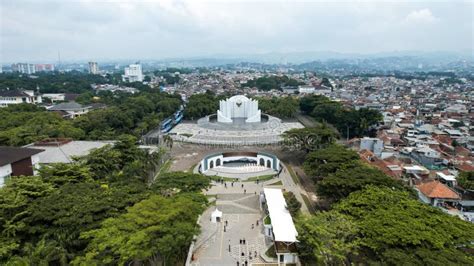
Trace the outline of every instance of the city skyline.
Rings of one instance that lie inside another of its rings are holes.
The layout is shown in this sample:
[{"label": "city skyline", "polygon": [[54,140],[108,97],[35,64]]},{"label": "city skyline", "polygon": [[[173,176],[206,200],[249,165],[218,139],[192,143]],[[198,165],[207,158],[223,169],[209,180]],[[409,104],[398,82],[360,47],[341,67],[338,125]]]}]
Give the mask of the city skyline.
[{"label": "city skyline", "polygon": [[348,1],[333,3],[321,1],[300,1],[290,3],[285,1],[261,1],[254,3],[247,1],[169,1],[102,1],[98,3],[91,1],[49,1],[45,3],[37,1],[16,1],[11,3],[1,2],[1,46],[0,59],[1,63],[14,62],[57,61],[59,50],[62,59],[67,60],[154,59],[253,55],[272,53],[288,53],[329,51],[344,54],[373,54],[400,51],[421,51],[426,52],[445,51],[472,55],[473,22],[471,2],[463,1],[407,2],[395,3],[387,1]]}]

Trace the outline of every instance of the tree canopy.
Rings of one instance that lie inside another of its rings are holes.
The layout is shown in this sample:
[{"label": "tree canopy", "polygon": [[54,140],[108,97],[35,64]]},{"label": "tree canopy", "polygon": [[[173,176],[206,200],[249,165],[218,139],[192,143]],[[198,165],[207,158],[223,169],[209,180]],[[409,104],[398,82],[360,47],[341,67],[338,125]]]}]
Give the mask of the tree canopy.
[{"label": "tree canopy", "polygon": [[378,169],[372,167],[359,162],[351,164],[347,164],[339,169],[334,173],[332,173],[325,177],[316,184],[316,191],[318,195],[332,199],[337,201],[348,196],[351,193],[362,189],[368,185],[381,186],[391,188],[402,189],[404,188],[401,182],[395,180]]},{"label": "tree canopy", "polygon": [[141,262],[148,261],[152,263],[163,261],[174,265],[179,261],[184,261],[185,255],[193,236],[200,231],[195,221],[204,208],[200,202],[195,202],[192,198],[184,196],[178,196],[172,199],[165,198],[155,195],[136,204],[118,217],[105,220],[100,228],[82,234],[82,238],[90,239],[90,243],[84,256],[75,259],[73,264],[122,264],[130,262]]},{"label": "tree canopy", "polygon": [[259,104],[259,109],[264,113],[275,116],[281,118],[290,118],[294,117],[297,112],[298,108],[298,103],[296,99],[292,97],[288,96],[286,97],[277,97],[267,98],[259,97],[255,98]]},{"label": "tree canopy", "polygon": [[[111,254],[95,244],[103,241],[92,237],[96,233],[87,233],[93,231],[104,237],[111,228],[107,224],[129,224],[134,231],[128,231],[131,241],[122,247],[134,247],[133,254],[114,250],[114,262],[136,260],[155,260],[173,263],[182,262],[193,235],[198,229],[196,222],[197,217],[207,203],[207,199],[197,192],[209,185],[209,180],[203,176],[185,173],[173,173],[153,185],[153,178],[158,170],[161,153],[151,154],[137,147],[136,138],[130,136],[121,136],[114,146],[106,146],[96,150],[89,155],[75,160],[68,164],[53,164],[41,168],[38,176],[26,177],[14,177],[8,180],[0,192],[0,265],[68,265],[74,261],[87,264],[92,263],[102,265],[107,264]],[[132,242],[148,231],[154,237],[148,242]],[[163,193],[160,188],[171,188],[179,193]],[[108,240],[114,240],[125,235],[121,231],[119,235],[110,235]],[[170,179],[176,177],[177,183]],[[129,220],[132,215],[135,220]],[[109,242],[111,248],[115,246]],[[150,253],[150,257],[143,257]],[[167,196],[165,200],[162,195]]]},{"label": "tree canopy", "polygon": [[473,256],[466,252],[466,248],[472,248],[474,237],[474,225],[458,218],[446,214],[436,208],[426,205],[411,197],[410,192],[384,187],[370,186],[362,190],[352,193],[345,199],[335,205],[333,210],[305,218],[297,224],[300,229],[300,245],[304,255],[323,264],[337,265],[341,263],[348,265],[352,263],[379,263],[391,265],[409,264],[414,265],[471,265],[474,261]]},{"label": "tree canopy", "polygon": [[299,129],[293,129],[286,131],[283,135],[284,141],[284,145],[291,150],[304,150],[307,152],[315,151],[315,150],[328,147],[329,145],[334,144],[339,134],[332,128],[323,122],[315,127],[307,127]]},{"label": "tree canopy", "polygon": [[470,190],[474,190],[474,171],[469,171],[471,172],[461,172],[458,177],[457,180],[459,185],[466,189]]},{"label": "tree canopy", "polygon": [[304,165],[304,169],[307,174],[312,177],[315,178],[325,177],[332,173],[334,173],[340,168],[345,165],[359,160],[359,156],[355,151],[349,150],[342,146],[334,144],[327,147],[328,148],[321,149],[308,153],[305,160]]},{"label": "tree canopy", "polygon": [[47,111],[43,108],[33,107],[28,104],[22,104],[0,109],[0,145],[7,145],[18,146],[27,144],[47,138],[64,138],[102,140],[109,140],[123,134],[128,134],[139,136],[158,126],[160,121],[174,113],[181,104],[180,96],[157,92],[142,92],[137,95],[117,98],[110,101],[107,108],[93,110],[84,115],[73,120],[64,119],[59,114]]},{"label": "tree canopy", "polygon": [[289,76],[284,75],[282,76],[266,76],[254,79],[248,80],[246,83],[242,84],[242,87],[255,87],[259,90],[267,91],[272,89],[277,90],[281,90],[282,85],[283,86],[293,86],[304,85],[304,83],[288,77]]},{"label": "tree canopy", "polygon": [[320,122],[324,121],[332,125],[337,128],[341,135],[349,138],[357,136],[359,137],[372,133],[371,128],[381,121],[382,117],[381,113],[375,110],[364,108],[357,110],[353,108],[346,108],[341,103],[333,101],[324,96],[314,95],[306,96],[300,99],[300,110],[304,113],[313,117]]},{"label": "tree canopy", "polygon": [[219,101],[222,97],[217,97],[213,92],[209,91],[203,94],[194,94],[189,97],[188,101],[187,106],[184,112],[184,116],[188,119],[198,119],[207,115],[215,113],[219,108]]}]

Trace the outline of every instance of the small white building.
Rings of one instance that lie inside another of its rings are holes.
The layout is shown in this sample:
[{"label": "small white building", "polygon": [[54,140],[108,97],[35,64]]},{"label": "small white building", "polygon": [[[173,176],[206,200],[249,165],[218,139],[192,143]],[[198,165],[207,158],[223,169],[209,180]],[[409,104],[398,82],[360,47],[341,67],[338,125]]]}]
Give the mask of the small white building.
[{"label": "small white building", "polygon": [[299,87],[298,85],[298,92],[301,94],[313,94],[315,91],[315,87],[311,86],[304,85],[300,85]]},{"label": "small white building", "polygon": [[42,103],[42,99],[41,95],[36,94],[33,90],[7,90],[3,91],[0,91],[0,107],[6,107],[9,105],[25,103],[34,104]]},{"label": "small white building", "polygon": [[123,82],[143,82],[144,76],[143,78],[142,68],[140,64],[132,64],[128,66],[130,67],[125,67],[124,71],[124,75],[122,75],[122,78]]},{"label": "small white building", "polygon": [[41,97],[49,99],[51,102],[52,103],[60,101],[65,101],[65,93],[46,93],[41,95],[43,96]]}]

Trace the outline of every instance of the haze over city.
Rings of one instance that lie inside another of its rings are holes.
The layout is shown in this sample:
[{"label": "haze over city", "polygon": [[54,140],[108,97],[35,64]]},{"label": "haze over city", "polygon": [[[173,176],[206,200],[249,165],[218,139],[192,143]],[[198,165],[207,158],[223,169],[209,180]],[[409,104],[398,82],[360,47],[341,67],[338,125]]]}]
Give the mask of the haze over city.
[{"label": "haze over city", "polygon": [[210,266],[421,265],[425,266],[474,265],[474,1],[453,0],[360,0],[327,1],[315,0],[156,0],[0,0],[0,265],[71,265]]},{"label": "haze over city", "polygon": [[243,55],[274,53],[329,52],[345,54],[371,54],[406,51],[436,52],[443,51],[472,56],[473,42],[473,1],[335,1],[176,1],[172,0],[152,1],[92,1],[88,0],[60,1],[2,1],[0,22],[1,28],[0,37],[1,41],[0,60],[4,63],[24,60],[56,62],[59,51],[64,60],[156,59],[202,57],[237,57]]}]

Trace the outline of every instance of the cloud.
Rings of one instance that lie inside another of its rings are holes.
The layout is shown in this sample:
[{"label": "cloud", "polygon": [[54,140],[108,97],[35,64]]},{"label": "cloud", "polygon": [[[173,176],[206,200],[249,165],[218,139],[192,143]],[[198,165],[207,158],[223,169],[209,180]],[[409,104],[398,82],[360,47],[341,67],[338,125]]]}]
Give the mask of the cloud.
[{"label": "cloud", "polygon": [[43,60],[54,61],[59,50],[63,59],[99,60],[106,59],[156,59],[174,57],[207,56],[218,54],[243,54],[271,52],[327,51],[358,53],[373,53],[397,50],[441,50],[456,51],[472,49],[473,16],[472,11],[473,3],[458,1],[437,1],[397,2],[377,0],[353,1],[276,1],[264,0],[258,1],[230,0],[226,1],[168,0],[151,1],[111,0],[94,1],[90,0],[56,0],[38,1],[28,0],[0,1],[0,62]]},{"label": "cloud", "polygon": [[411,12],[406,16],[405,21],[406,22],[412,24],[410,23],[423,24],[430,24],[434,23],[439,20],[432,13],[430,9],[426,8],[418,10],[416,10]]}]

